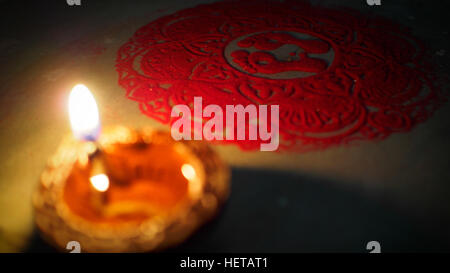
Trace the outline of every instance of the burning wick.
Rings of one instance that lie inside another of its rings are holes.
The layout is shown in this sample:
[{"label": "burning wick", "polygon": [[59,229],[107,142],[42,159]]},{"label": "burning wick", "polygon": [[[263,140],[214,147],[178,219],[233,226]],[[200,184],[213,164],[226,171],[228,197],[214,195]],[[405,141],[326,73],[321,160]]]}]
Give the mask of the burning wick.
[{"label": "burning wick", "polygon": [[69,114],[71,127],[74,137],[82,141],[89,141],[95,144],[97,150],[90,156],[91,166],[91,176],[90,181],[95,190],[102,193],[107,191],[109,187],[109,179],[105,172],[100,145],[97,141],[100,134],[100,121],[98,108],[94,97],[88,88],[84,85],[78,83],[71,91],[69,98]]},{"label": "burning wick", "polygon": [[100,124],[98,108],[95,99],[87,87],[81,84],[77,84],[72,90],[69,97],[69,114],[72,131],[76,139],[87,141],[91,141],[95,142],[100,134]]}]

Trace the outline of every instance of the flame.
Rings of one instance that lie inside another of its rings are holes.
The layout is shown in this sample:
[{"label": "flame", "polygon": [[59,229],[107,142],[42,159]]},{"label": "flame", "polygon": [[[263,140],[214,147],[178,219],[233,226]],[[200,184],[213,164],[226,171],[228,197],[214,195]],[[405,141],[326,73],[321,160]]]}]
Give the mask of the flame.
[{"label": "flame", "polygon": [[98,136],[100,131],[100,127],[99,114],[96,102],[93,96],[87,87],[81,84],[77,84],[72,90],[69,97],[69,114],[72,130],[76,138],[83,140],[96,140]]},{"label": "flame", "polygon": [[90,181],[92,185],[96,190],[100,192],[104,192],[108,190],[109,186],[109,179],[107,175],[103,174],[97,174],[99,175],[92,176],[90,179]]},{"label": "flame", "polygon": [[183,164],[181,168],[181,171],[183,175],[187,180],[191,181],[195,179],[196,175],[196,174],[195,170],[193,166],[189,164]]}]

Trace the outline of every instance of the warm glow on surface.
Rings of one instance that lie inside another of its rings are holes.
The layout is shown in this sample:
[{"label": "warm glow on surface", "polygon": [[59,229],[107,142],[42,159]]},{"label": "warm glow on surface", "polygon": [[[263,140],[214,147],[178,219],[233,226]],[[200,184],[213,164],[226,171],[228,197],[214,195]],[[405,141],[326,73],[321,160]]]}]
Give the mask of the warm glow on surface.
[{"label": "warm glow on surface", "polygon": [[188,164],[183,164],[181,168],[181,171],[183,175],[186,179],[190,181],[196,178],[196,174],[195,170],[192,165]]},{"label": "warm glow on surface", "polygon": [[100,125],[99,118],[99,114],[96,102],[93,96],[87,87],[81,84],[77,84],[72,90],[69,97],[69,114],[72,130],[76,138],[84,140],[94,140],[98,137]]},{"label": "warm glow on surface", "polygon": [[109,177],[104,174],[98,174],[100,175],[96,175],[90,178],[90,181],[93,187],[97,190],[101,192],[104,192],[108,190],[109,186]]}]

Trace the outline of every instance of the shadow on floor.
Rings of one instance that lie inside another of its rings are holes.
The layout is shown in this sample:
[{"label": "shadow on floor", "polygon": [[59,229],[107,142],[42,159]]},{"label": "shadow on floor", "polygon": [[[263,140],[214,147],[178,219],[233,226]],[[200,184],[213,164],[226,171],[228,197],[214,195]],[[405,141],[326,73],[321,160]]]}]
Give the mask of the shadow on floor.
[{"label": "shadow on floor", "polygon": [[[450,251],[450,246],[444,243],[439,235],[419,229],[416,220],[412,219],[381,200],[369,197],[360,191],[342,187],[337,183],[323,179],[277,171],[266,171],[235,168],[232,174],[232,193],[228,202],[219,216],[183,244],[166,252],[368,252],[365,245],[372,240],[380,242],[382,252],[423,252]],[[52,252],[55,250],[45,243],[36,231],[25,252]]]}]

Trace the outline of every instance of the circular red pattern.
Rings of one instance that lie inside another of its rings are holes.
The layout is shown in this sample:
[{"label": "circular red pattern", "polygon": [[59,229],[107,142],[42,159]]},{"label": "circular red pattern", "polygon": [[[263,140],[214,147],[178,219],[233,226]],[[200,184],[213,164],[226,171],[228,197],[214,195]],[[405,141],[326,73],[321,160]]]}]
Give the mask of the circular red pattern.
[{"label": "circular red pattern", "polygon": [[[357,140],[377,140],[385,138],[394,132],[409,131],[416,123],[426,120],[440,104],[439,92],[424,61],[424,51],[419,42],[400,26],[378,19],[370,19],[351,11],[343,11],[311,6],[302,2],[240,2],[226,1],[183,10],[171,15],[163,17],[140,28],[128,42],[121,47],[118,53],[116,67],[119,74],[119,84],[126,89],[127,97],[138,102],[143,113],[164,123],[172,122],[170,115],[172,106],[178,104],[192,105],[194,96],[201,96],[204,104],[216,104],[222,106],[233,104],[280,104],[280,121],[281,149],[307,150],[324,148]],[[222,141],[235,143],[243,149],[260,149],[259,141]]]}]

